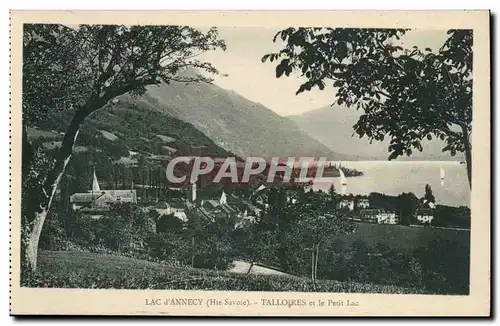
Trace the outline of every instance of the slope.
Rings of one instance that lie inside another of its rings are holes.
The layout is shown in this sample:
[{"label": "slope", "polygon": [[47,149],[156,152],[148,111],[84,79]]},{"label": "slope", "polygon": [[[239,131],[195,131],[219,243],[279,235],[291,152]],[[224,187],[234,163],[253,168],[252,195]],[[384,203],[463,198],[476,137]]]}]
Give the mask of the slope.
[{"label": "slope", "polygon": [[120,100],[150,108],[191,124],[210,138],[219,146],[242,157],[253,156],[276,156],[285,157],[298,155],[303,156],[325,156],[333,160],[342,159],[342,155],[332,151],[326,146],[308,135],[289,119],[282,117],[260,104],[252,102],[234,92],[223,89],[213,84],[203,83],[183,84],[185,83],[172,82],[171,84],[149,87],[147,93],[138,99],[125,95]]},{"label": "slope", "polygon": [[[297,115],[287,117],[298,125],[307,133],[333,150],[339,152],[352,156],[359,160],[387,160],[389,155],[388,148],[390,142],[387,138],[383,142],[377,141],[370,142],[367,138],[359,138],[357,134],[354,134],[353,126],[357,121],[360,113],[353,108],[348,108],[340,106],[328,106]],[[430,141],[425,139],[422,144],[423,148],[422,152],[414,151],[411,157],[401,157],[397,160],[464,160],[461,156],[452,157],[447,153],[442,153],[441,149],[445,146],[441,140],[437,139]]]},{"label": "slope", "polygon": [[[100,181],[108,187],[130,187],[134,183],[150,184],[155,183],[159,185],[163,184],[165,166],[172,157],[182,155],[186,156],[211,155],[226,157],[234,155],[218,146],[201,132],[190,124],[157,111],[131,103],[122,103],[118,101],[96,112],[86,120],[81,130],[74,149],[74,154],[68,165],[63,185],[68,181],[69,193],[87,191],[94,167]],[[42,148],[48,155],[53,155],[60,146],[64,131],[74,113],[69,110],[64,112],[54,113],[39,121],[37,125],[28,127],[28,135],[34,147]]]}]

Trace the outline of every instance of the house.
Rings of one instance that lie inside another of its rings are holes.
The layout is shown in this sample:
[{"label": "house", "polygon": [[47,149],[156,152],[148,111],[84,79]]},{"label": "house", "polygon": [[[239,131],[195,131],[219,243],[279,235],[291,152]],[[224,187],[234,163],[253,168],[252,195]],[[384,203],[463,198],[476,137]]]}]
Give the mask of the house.
[{"label": "house", "polygon": [[252,225],[253,224],[257,222],[257,217],[253,214],[249,214],[247,209],[246,211],[245,209],[244,213],[238,215],[238,221],[235,225],[235,229],[241,228]]},{"label": "house", "polygon": [[173,214],[171,215],[177,216],[182,219],[186,218],[185,210],[186,204],[181,201],[173,201],[169,202],[165,201],[159,201],[155,206],[149,207],[150,210],[154,210],[155,211],[160,215],[168,215]]},{"label": "house", "polygon": [[190,210],[194,211],[198,215],[202,216],[203,218],[208,220],[213,221],[218,218],[235,218],[241,215],[241,209],[237,205],[228,203],[228,197],[223,190],[221,197],[217,200],[213,199],[205,199],[200,201],[199,204],[195,203],[190,203]]},{"label": "house", "polygon": [[363,221],[373,223],[378,223],[378,215],[383,211],[380,209],[375,209],[371,208],[373,209],[362,209],[359,211],[360,219]]},{"label": "house", "polygon": [[422,208],[418,210],[417,209],[416,216],[417,219],[420,223],[425,224],[430,224],[434,218],[434,213],[433,209],[429,208]]},{"label": "house", "polygon": [[130,203],[137,204],[137,195],[135,190],[101,190],[94,170],[92,189],[85,193],[76,193],[70,196],[70,202],[73,210],[80,210],[85,208],[88,211],[101,211],[109,207],[110,205],[118,203]]},{"label": "house", "polygon": [[421,202],[421,204],[415,215],[418,221],[422,224],[430,224],[434,218],[434,215],[435,203],[431,201],[428,201],[424,198]]},{"label": "house", "polygon": [[187,218],[196,217],[200,219],[205,222],[214,222],[215,220],[213,216],[209,212],[199,205],[195,203],[191,202],[186,202],[186,207],[185,214],[189,217]]},{"label": "house", "polygon": [[[223,191],[218,200],[214,199],[203,199],[196,202],[185,202],[186,211],[174,213],[174,215],[181,219],[186,215],[186,219],[190,216],[195,216],[209,223],[221,219],[234,223],[236,229],[253,222],[256,218],[252,211],[245,205],[234,195],[228,195]],[[247,211],[247,214],[244,214],[243,211]],[[249,206],[253,206],[250,203]]]},{"label": "house", "polygon": [[427,201],[426,199],[423,199],[421,206],[422,208],[426,208],[433,209],[435,208],[435,203],[431,201]]},{"label": "house", "polygon": [[385,211],[386,210],[379,212],[379,214],[377,216],[377,223],[380,224],[397,224],[398,222],[398,218],[395,212],[393,211]]},{"label": "house", "polygon": [[381,209],[360,209],[360,217],[362,221],[373,223],[382,224],[397,224],[398,220],[397,216],[395,212]]},{"label": "house", "polygon": [[240,218],[238,222],[236,222],[234,228],[237,229],[248,227],[255,223],[256,219],[254,216],[244,216]]},{"label": "house", "polygon": [[370,207],[370,202],[368,198],[361,198],[357,200],[357,205],[356,205],[358,209],[365,209]]},{"label": "house", "polygon": [[179,212],[174,212],[173,215],[174,216],[179,219],[183,221],[183,222],[187,222],[188,220],[188,218],[186,212],[182,211],[177,211]]},{"label": "house", "polygon": [[352,199],[343,198],[345,199],[341,199],[337,205],[338,209],[348,209],[349,211],[353,211],[354,209],[354,200]]},{"label": "house", "polygon": [[200,206],[206,211],[215,216],[222,217],[229,217],[238,215],[239,211],[238,209],[230,205],[225,202],[222,203],[218,201],[214,200],[203,200]]},{"label": "house", "polygon": [[167,215],[171,214],[171,207],[168,203],[164,201],[160,201],[154,206],[150,208],[154,210],[161,216],[162,215]]},{"label": "house", "polygon": [[186,205],[183,201],[177,200],[173,200],[169,202],[171,213],[172,214],[180,213],[184,213],[185,211]]}]

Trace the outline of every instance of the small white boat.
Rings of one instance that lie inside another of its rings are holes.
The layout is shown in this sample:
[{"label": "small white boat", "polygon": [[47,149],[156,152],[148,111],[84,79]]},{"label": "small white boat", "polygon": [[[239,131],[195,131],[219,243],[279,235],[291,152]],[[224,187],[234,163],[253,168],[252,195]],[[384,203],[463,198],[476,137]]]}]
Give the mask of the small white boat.
[{"label": "small white boat", "polygon": [[339,171],[341,179],[341,185],[347,185],[347,181],[344,173],[342,170],[342,169],[339,168]]},{"label": "small white boat", "polygon": [[444,187],[444,185],[445,171],[442,166],[440,166],[440,172],[441,186]]},{"label": "small white boat", "polygon": [[341,168],[338,168],[340,174],[341,182],[341,194],[344,195],[346,194],[347,188],[347,180],[343,171]]}]

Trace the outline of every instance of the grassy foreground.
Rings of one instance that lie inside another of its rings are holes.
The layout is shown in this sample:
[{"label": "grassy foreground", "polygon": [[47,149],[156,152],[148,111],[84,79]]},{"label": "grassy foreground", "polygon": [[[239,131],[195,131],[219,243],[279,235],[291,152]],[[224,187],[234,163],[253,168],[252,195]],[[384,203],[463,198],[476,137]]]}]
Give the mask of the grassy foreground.
[{"label": "grassy foreground", "polygon": [[[272,275],[247,275],[186,267],[174,267],[126,257],[73,251],[40,251],[39,256],[39,269],[36,275],[23,285],[31,287],[74,288],[115,289],[170,289],[203,290],[249,291],[277,291],[314,292],[312,282],[306,278]],[[363,284],[352,282],[343,282],[327,280],[319,280],[317,284],[316,292],[389,293],[393,294],[414,293],[424,293],[423,290],[371,284]]]}]

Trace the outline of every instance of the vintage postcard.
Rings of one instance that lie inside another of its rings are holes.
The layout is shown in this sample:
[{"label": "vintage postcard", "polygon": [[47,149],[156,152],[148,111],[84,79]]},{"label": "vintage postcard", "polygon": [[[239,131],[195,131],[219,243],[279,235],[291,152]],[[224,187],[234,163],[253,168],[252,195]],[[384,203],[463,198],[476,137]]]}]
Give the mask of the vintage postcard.
[{"label": "vintage postcard", "polygon": [[316,316],[490,316],[490,45],[489,11],[108,11],[12,11],[11,16],[11,315]]}]

